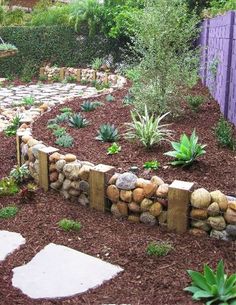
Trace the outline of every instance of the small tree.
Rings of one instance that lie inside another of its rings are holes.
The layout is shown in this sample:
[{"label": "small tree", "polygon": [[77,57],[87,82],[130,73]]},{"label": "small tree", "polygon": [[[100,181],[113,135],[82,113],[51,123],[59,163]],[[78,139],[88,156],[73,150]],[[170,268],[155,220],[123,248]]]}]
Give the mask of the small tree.
[{"label": "small tree", "polygon": [[173,113],[178,110],[179,102],[183,95],[183,89],[187,86],[192,86],[196,83],[199,57],[197,52],[193,47],[193,42],[196,38],[199,32],[197,26],[199,21],[195,13],[190,13],[187,5],[184,1],[178,0],[146,0],[145,7],[142,13],[140,13],[135,20],[135,35],[133,41],[133,49],[136,55],[138,55],[140,62],[136,68],[136,72],[139,77],[134,86],[133,90],[135,97],[135,106],[139,111],[143,109],[143,104],[147,105],[149,110],[158,114],[170,111]]}]

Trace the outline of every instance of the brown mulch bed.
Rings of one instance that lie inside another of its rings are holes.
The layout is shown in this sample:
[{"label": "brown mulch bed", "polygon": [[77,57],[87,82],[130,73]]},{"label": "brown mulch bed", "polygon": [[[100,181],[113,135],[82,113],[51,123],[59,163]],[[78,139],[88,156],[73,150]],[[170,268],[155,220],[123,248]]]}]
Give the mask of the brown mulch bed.
[{"label": "brown mulch bed", "polygon": [[23,7],[32,8],[40,1],[38,0],[13,0],[9,1],[9,6],[18,6]]},{"label": "brown mulch bed", "polygon": [[[107,155],[106,151],[110,144],[97,141],[95,138],[100,125],[106,123],[114,124],[119,129],[120,135],[125,131],[124,123],[130,121],[130,106],[124,106],[122,103],[123,97],[127,94],[128,88],[114,92],[115,102],[106,102],[104,97],[99,98],[98,100],[105,102],[105,106],[97,108],[95,111],[82,114],[91,122],[90,126],[80,129],[71,128],[66,124],[60,124],[66,127],[68,132],[75,140],[73,147],[69,148],[62,148],[58,147],[62,153],[73,153],[81,160],[91,161],[97,164],[101,163],[111,165],[116,167],[117,171],[124,172],[134,165],[139,167],[139,175],[147,178],[155,174],[161,176],[166,182],[171,183],[174,179],[195,182],[197,186],[202,186],[210,190],[219,189],[232,195],[235,195],[236,183],[236,157],[235,152],[219,146],[215,137],[213,128],[216,124],[220,117],[220,110],[218,105],[209,95],[207,89],[200,84],[193,90],[193,94],[201,94],[206,97],[206,101],[201,107],[198,113],[194,113],[185,105],[183,105],[183,112],[181,116],[175,119],[170,119],[171,129],[175,131],[174,140],[179,140],[180,135],[184,132],[190,135],[195,127],[200,143],[207,144],[206,152],[208,152],[189,168],[175,168],[169,165],[171,159],[162,154],[172,148],[168,142],[155,147],[148,151],[138,143],[130,143],[122,137],[119,142],[123,150],[117,155]],[[76,112],[80,111],[81,98],[77,98],[72,101],[69,101],[62,105],[56,107],[39,118],[33,125],[33,135],[47,144],[56,147],[55,142],[55,138],[50,130],[46,128],[48,120],[53,118],[60,113],[59,109],[66,107],[70,107]],[[149,173],[143,170],[143,163],[151,160],[158,160],[161,164],[161,168],[156,171]]]}]

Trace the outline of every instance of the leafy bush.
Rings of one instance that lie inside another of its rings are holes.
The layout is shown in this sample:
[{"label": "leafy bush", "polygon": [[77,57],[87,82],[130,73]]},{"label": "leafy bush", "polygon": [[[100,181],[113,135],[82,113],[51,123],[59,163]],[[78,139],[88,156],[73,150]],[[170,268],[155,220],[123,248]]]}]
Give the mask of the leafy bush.
[{"label": "leafy bush", "polygon": [[36,184],[32,183],[29,183],[21,189],[20,195],[20,199],[21,203],[25,203],[24,204],[28,203],[32,203],[36,194],[37,189],[38,191],[38,186]]},{"label": "leafy bush", "polygon": [[108,146],[107,153],[109,155],[118,154],[121,150],[121,146],[114,142],[109,148]]},{"label": "leafy bush", "polygon": [[30,173],[27,165],[25,164],[21,165],[23,166],[15,166],[10,172],[10,177],[11,177],[17,182],[15,183],[19,183],[23,182],[23,180],[29,177]]},{"label": "leafy bush", "polygon": [[60,137],[66,134],[66,128],[58,126],[58,128],[56,128],[53,132],[54,136],[59,137]]},{"label": "leafy bush", "polygon": [[217,15],[222,14],[230,10],[236,10],[236,4],[235,0],[211,0],[210,3],[210,8],[207,9],[203,11],[203,17],[213,17]]},{"label": "leafy bush", "polygon": [[0,44],[0,51],[9,51],[7,50],[12,51],[16,51],[18,50],[16,46],[8,43],[4,43]]},{"label": "leafy bush", "polygon": [[76,221],[68,219],[63,219],[58,222],[59,227],[66,231],[80,231],[80,230],[82,227],[81,223],[78,221]]},{"label": "leafy bush", "polygon": [[235,149],[236,145],[236,141],[234,138],[233,132],[233,128],[229,122],[223,118],[221,118],[217,124],[215,128],[215,135],[217,139],[217,140],[221,146],[230,148],[231,149]]},{"label": "leafy bush", "polygon": [[235,305],[236,295],[236,273],[228,277],[224,272],[224,265],[223,260],[220,260],[215,273],[208,265],[204,265],[204,269],[203,273],[198,272],[191,270],[187,271],[192,281],[191,286],[186,287],[184,290],[193,293],[193,300],[209,299],[208,300],[205,305],[218,304],[231,305],[229,304]]},{"label": "leafy bush", "polygon": [[2,178],[0,181],[0,196],[4,196],[13,195],[17,193],[18,193],[19,189],[16,182],[14,178],[10,177],[5,177],[7,178]]},{"label": "leafy bush", "polygon": [[70,75],[66,77],[65,80],[66,83],[76,83],[77,82],[77,78],[75,76],[71,75]]},{"label": "leafy bush", "polygon": [[135,106],[138,111],[143,111],[143,102],[148,106],[149,111],[160,114],[169,111],[176,115],[180,110],[180,102],[185,94],[184,87],[191,87],[197,82],[198,76],[198,66],[199,58],[197,50],[192,48],[192,42],[196,39],[199,32],[198,23],[199,21],[194,12],[190,14],[187,4],[183,1],[175,0],[171,1],[167,0],[146,0],[144,10],[135,17],[135,25],[134,29],[135,33],[133,45],[134,56],[134,61],[140,62],[137,66],[134,74],[139,76],[133,88],[133,92],[135,97]]},{"label": "leafy bush", "polygon": [[17,115],[12,119],[12,120],[5,130],[4,129],[4,134],[9,137],[12,136],[16,135],[17,130],[20,126],[21,116]]},{"label": "leafy bush", "polygon": [[157,170],[159,168],[160,164],[161,163],[156,160],[153,161],[148,161],[144,163],[143,167],[146,169]]},{"label": "leafy bush", "polygon": [[106,101],[109,102],[114,102],[115,101],[115,97],[112,95],[110,94],[106,96]]},{"label": "leafy bush", "polygon": [[171,144],[174,149],[174,151],[170,151],[163,154],[174,158],[176,160],[170,163],[174,166],[180,165],[187,166],[188,166],[192,164],[196,159],[207,152],[203,149],[207,146],[205,145],[198,144],[198,136],[196,136],[195,129],[189,139],[186,134],[182,134],[180,138],[180,142],[171,142]]},{"label": "leafy bush", "polygon": [[193,111],[198,111],[199,107],[203,104],[204,100],[204,97],[202,96],[197,95],[195,96],[191,96],[191,95],[186,97],[186,100],[188,104]]},{"label": "leafy bush", "polygon": [[1,208],[0,211],[0,218],[4,218],[5,219],[15,217],[19,210],[16,206],[6,206],[8,207]]},{"label": "leafy bush", "polygon": [[56,116],[55,121],[57,123],[62,123],[68,121],[71,115],[71,112],[62,112],[62,113]]},{"label": "leafy bush", "polygon": [[24,97],[22,101],[22,104],[27,106],[31,106],[34,105],[35,101],[35,98],[32,96],[28,96],[30,97]]},{"label": "leafy bush", "polygon": [[80,115],[82,114],[78,113],[73,115],[69,118],[69,124],[71,127],[78,128],[83,128],[87,126],[88,126],[89,122],[87,119]]},{"label": "leafy bush", "polygon": [[113,142],[118,141],[119,137],[118,133],[118,129],[113,125],[108,124],[105,124],[101,125],[98,131],[98,137],[97,135],[96,139],[104,142]]},{"label": "leafy bush", "polygon": [[72,108],[68,107],[63,107],[65,108],[61,108],[59,111],[62,113],[70,113],[70,115],[73,111]]},{"label": "leafy bush", "polygon": [[153,145],[158,144],[163,141],[167,141],[171,137],[172,133],[170,129],[165,128],[171,124],[160,124],[163,119],[169,114],[167,113],[161,116],[155,117],[152,113],[151,117],[148,112],[147,106],[145,104],[145,110],[143,115],[136,111],[131,111],[132,123],[125,123],[127,130],[125,134],[125,138],[129,140],[137,140],[141,142],[147,149],[151,148]]},{"label": "leafy bush", "polygon": [[168,242],[162,241],[160,242],[153,242],[149,244],[148,245],[146,250],[148,255],[153,256],[166,256],[173,248],[172,244]]},{"label": "leafy bush", "polygon": [[123,100],[123,104],[126,105],[133,105],[134,103],[134,96],[133,95],[129,93],[129,94],[126,95]]},{"label": "leafy bush", "polygon": [[98,58],[95,58],[92,62],[92,66],[91,64],[92,69],[97,70],[99,70],[101,67],[103,63],[103,59],[96,57]]},{"label": "leafy bush", "polygon": [[70,136],[70,135],[66,133],[67,134],[65,134],[61,136],[56,139],[55,144],[59,145],[59,146],[67,148],[72,146],[74,141],[73,137]]}]

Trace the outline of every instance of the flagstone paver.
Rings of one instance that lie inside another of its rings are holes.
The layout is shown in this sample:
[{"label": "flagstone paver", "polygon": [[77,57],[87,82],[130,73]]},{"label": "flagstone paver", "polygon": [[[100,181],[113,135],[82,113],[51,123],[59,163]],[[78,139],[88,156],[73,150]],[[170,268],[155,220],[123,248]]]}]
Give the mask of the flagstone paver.
[{"label": "flagstone paver", "polygon": [[22,245],[25,244],[25,240],[22,236],[21,234],[13,232],[3,230],[1,231],[0,232],[0,261],[2,261],[10,254],[17,249]]},{"label": "flagstone paver", "polygon": [[121,267],[105,262],[100,259],[91,256],[67,247],[51,243],[34,256],[34,257],[28,264],[14,268],[12,282],[13,286],[20,289],[25,294],[30,297],[35,299],[42,298],[55,298],[72,296],[86,291],[89,289],[97,287],[105,281],[109,280],[123,270]]}]

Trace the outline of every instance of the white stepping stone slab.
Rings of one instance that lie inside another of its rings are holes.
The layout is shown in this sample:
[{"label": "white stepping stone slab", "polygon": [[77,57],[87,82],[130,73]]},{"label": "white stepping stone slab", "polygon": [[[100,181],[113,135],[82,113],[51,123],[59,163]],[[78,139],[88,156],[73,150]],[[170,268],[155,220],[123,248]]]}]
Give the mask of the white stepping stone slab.
[{"label": "white stepping stone slab", "polygon": [[25,294],[33,299],[44,298],[56,298],[72,296],[86,291],[89,289],[97,287],[105,281],[109,280],[123,270],[121,267],[110,264],[101,260],[64,246],[51,243],[34,256],[34,257],[28,264],[14,268],[12,282],[13,286],[20,289]]},{"label": "white stepping stone slab", "polygon": [[0,231],[0,261],[3,261],[6,257],[17,249],[22,245],[25,244],[25,240],[22,236],[21,234],[13,232],[6,231],[2,230],[4,231]]}]

